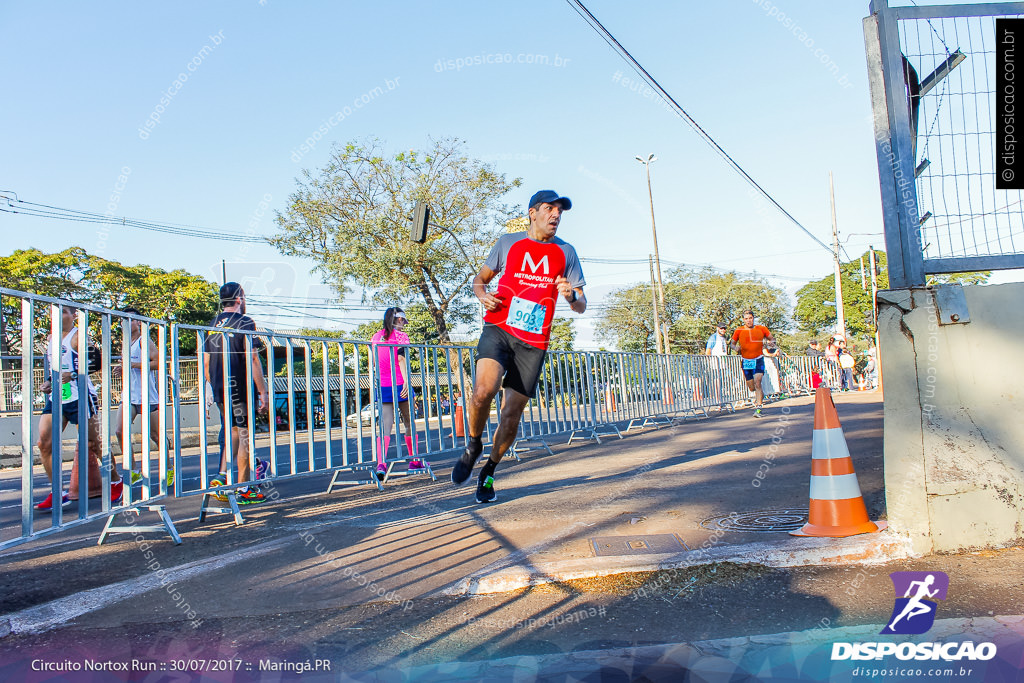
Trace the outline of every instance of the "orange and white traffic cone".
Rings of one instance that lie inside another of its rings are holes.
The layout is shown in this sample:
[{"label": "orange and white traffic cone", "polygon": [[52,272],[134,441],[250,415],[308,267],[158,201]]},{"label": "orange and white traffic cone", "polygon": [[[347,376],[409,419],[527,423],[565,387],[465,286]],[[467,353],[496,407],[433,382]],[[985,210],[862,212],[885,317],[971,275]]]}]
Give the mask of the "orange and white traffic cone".
[{"label": "orange and white traffic cone", "polygon": [[812,441],[812,470],[810,480],[810,501],[808,522],[800,530],[789,532],[796,536],[843,537],[879,531],[886,528],[887,522],[873,522],[869,520],[848,448],[829,389],[821,385],[816,391],[814,426]]}]

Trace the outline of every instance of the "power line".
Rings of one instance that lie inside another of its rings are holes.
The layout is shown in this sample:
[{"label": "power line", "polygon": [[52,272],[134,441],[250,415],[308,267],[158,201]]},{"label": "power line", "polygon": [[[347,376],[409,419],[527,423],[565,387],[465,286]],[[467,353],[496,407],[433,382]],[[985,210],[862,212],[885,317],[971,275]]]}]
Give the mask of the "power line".
[{"label": "power line", "polygon": [[127,218],[70,209],[21,200],[14,196],[0,195],[0,199],[6,200],[6,207],[0,206],[0,212],[65,221],[111,225],[202,239],[246,243],[267,243],[267,237],[246,233],[239,233],[195,226]]},{"label": "power line", "polygon": [[795,225],[823,248],[831,254],[833,250],[807,229],[788,212],[729,155],[675,100],[617,40],[579,0],[566,0],[573,8],[614,50],[620,54],[636,73],[661,95],[665,102],[671,105],[677,114],[717,153],[724,159],[726,163],[773,205]]}]

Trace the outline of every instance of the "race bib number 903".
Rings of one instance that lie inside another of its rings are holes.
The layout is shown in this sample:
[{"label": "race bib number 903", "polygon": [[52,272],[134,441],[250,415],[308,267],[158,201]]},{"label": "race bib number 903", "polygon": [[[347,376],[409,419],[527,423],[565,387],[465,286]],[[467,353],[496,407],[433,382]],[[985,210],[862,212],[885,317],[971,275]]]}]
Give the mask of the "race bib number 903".
[{"label": "race bib number 903", "polygon": [[526,300],[513,296],[510,303],[506,323],[511,327],[533,334],[541,334],[546,314],[546,307],[542,304]]}]

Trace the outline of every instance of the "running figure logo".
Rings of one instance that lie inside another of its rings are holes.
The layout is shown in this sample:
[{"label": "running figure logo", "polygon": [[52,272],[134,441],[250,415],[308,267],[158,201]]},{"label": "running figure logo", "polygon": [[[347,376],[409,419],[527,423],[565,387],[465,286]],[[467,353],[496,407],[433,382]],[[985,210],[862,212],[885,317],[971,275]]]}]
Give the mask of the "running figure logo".
[{"label": "running figure logo", "polygon": [[945,601],[949,584],[948,574],[938,571],[927,572],[915,571],[902,571],[889,574],[897,596],[892,613],[889,623],[880,633],[885,634],[923,634],[931,628],[934,622],[937,605],[934,599]]}]

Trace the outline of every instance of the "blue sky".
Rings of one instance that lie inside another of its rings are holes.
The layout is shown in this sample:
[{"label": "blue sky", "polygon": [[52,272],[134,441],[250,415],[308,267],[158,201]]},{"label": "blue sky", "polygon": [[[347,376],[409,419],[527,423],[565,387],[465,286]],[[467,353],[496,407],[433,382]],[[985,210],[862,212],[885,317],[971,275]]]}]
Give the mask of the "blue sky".
[{"label": "blue sky", "polygon": [[[470,153],[525,183],[505,200],[523,205],[536,189],[551,188],[574,199],[559,232],[584,258],[645,259],[652,250],[646,176],[634,156],[658,155],[651,169],[661,260],[770,274],[789,291],[831,272],[829,254],[762,200],[678,117],[624,81],[639,79],[564,0],[513,2],[294,2],[253,0],[221,3],[6,3],[0,6],[0,52],[6,83],[0,126],[6,133],[0,165],[0,187],[27,201],[103,213],[116,195],[116,215],[240,232],[272,233],[272,212],[283,208],[301,170],[321,167],[332,143],[377,136],[393,151],[427,146],[428,137],[463,137]],[[586,6],[706,130],[799,221],[824,242],[831,239],[827,172],[834,171],[839,228],[849,254],[884,247],[861,26],[868,2],[821,3],[808,0],[628,3],[588,0]],[[74,245],[119,261],[188,270],[219,281],[222,258],[230,279],[252,280],[251,293],[302,300],[332,297],[304,260],[284,258],[269,246],[198,240],[114,227],[102,238],[96,226],[0,214],[0,254],[31,246],[51,252]],[[327,319],[301,318],[301,312],[250,305],[252,315],[283,330],[305,325],[348,327],[379,315],[372,310],[319,311]],[[584,264],[591,301],[648,277],[646,264]],[[297,155],[300,145],[338,110],[347,113],[308,153]],[[583,347],[597,345],[589,331],[598,305],[578,325]],[[781,12],[803,30],[794,32],[777,19]],[[481,63],[448,69],[449,61],[476,59]],[[165,96],[158,122],[144,126]]]}]

